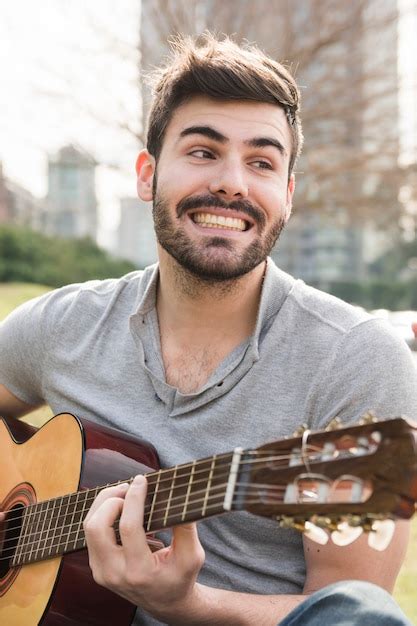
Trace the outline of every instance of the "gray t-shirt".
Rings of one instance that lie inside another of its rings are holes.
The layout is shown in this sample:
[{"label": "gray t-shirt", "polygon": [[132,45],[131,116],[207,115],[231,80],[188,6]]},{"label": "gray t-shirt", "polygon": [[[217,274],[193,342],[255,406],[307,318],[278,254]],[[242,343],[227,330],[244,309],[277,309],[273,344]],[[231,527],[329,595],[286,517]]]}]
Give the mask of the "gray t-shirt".
[{"label": "gray t-shirt", "polygon": [[[163,468],[240,447],[249,448],[290,435],[304,422],[313,430],[323,428],[337,415],[343,422],[353,422],[370,409],[381,418],[405,415],[417,420],[417,371],[408,347],[381,321],[331,296],[318,291],[280,271],[269,258],[254,335],[228,355],[199,391],[185,395],[165,382],[155,302],[158,269],[156,265],[118,279],[66,286],[20,306],[0,326],[0,382],[19,398],[33,405],[45,400],[55,413],[67,412],[139,435],[156,445]],[[207,558],[198,580],[213,587],[264,594],[301,593],[306,575],[301,534],[280,529],[274,521],[239,512],[201,521],[197,527]],[[156,620],[138,612],[135,624],[157,624]]]}]

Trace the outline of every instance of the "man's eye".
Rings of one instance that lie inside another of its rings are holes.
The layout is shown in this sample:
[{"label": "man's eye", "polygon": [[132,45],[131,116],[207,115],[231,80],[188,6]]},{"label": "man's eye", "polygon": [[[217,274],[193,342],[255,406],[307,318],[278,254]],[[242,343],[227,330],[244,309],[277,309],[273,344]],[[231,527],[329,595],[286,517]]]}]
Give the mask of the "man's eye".
[{"label": "man's eye", "polygon": [[267,161],[261,160],[257,160],[252,162],[253,163],[251,164],[260,169],[266,169],[271,170],[273,169],[272,164]]},{"label": "man's eye", "polygon": [[195,150],[189,153],[191,155],[201,159],[214,159],[214,155],[209,151],[208,150],[198,149],[200,150]]}]

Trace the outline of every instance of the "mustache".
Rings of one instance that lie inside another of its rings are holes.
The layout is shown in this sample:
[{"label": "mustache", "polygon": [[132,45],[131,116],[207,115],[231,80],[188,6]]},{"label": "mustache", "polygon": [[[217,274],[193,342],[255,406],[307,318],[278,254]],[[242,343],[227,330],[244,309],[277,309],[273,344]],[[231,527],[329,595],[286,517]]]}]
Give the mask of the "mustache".
[{"label": "mustache", "polygon": [[208,194],[199,195],[188,197],[182,200],[177,204],[176,209],[177,217],[181,217],[185,213],[190,210],[201,208],[222,208],[222,209],[238,211],[250,217],[263,228],[266,224],[266,220],[263,212],[251,203],[250,201],[242,199],[233,201],[229,203],[218,197]]}]

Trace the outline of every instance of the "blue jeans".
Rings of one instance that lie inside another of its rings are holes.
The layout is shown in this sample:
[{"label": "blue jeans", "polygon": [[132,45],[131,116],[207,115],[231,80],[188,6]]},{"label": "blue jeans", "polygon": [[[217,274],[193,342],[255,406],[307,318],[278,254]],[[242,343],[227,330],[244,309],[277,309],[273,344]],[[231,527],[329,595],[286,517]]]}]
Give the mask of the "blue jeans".
[{"label": "blue jeans", "polygon": [[413,626],[389,594],[377,586],[367,582],[359,581],[343,581],[325,587],[312,595],[284,618],[278,626]]}]

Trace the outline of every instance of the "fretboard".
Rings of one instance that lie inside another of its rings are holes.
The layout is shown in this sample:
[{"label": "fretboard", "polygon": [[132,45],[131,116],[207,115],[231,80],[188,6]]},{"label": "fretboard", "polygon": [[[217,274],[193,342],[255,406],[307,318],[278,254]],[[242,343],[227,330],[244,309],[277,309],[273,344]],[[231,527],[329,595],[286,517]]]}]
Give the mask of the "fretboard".
[{"label": "fretboard", "polygon": [[[144,525],[145,531],[150,533],[183,523],[203,519],[223,512],[233,455],[228,453],[147,474],[148,490],[145,507]],[[83,522],[96,496],[106,485],[55,498],[25,507],[22,511],[22,528],[12,562],[13,566],[31,563],[81,549],[86,546]],[[116,535],[119,541],[118,522],[115,526]]]}]

